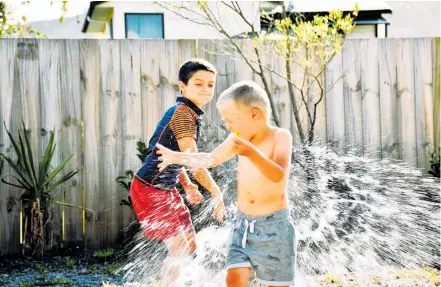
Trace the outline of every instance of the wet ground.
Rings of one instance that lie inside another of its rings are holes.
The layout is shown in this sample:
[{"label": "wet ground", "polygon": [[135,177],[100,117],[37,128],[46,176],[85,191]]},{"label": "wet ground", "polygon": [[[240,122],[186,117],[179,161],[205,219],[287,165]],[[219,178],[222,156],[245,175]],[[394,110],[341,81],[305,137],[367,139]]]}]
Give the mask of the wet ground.
[{"label": "wet ground", "polygon": [[[45,254],[43,260],[27,259],[20,255],[4,257],[0,257],[0,286],[21,287],[44,286],[80,286],[84,287],[101,286],[109,286],[142,287],[157,286],[158,281],[148,285],[144,284],[125,282],[121,275],[115,273],[126,259],[123,252],[111,249],[92,252],[55,251]],[[352,287],[356,286],[361,287],[379,286],[386,287],[431,287],[440,286],[440,270],[430,267],[423,266],[417,270],[401,269],[392,269],[381,274],[366,276],[358,276],[354,274],[339,276],[329,274],[312,278],[315,283],[305,284],[300,284],[301,287]],[[258,284],[249,284],[253,287],[264,287]],[[192,287],[218,287],[198,285]]]},{"label": "wet ground", "polygon": [[97,257],[92,254],[83,253],[79,255],[65,254],[55,254],[45,255],[44,260],[31,260],[18,256],[0,257],[0,286],[19,286],[23,287],[40,286],[101,286],[103,282],[113,282],[119,285],[123,283],[122,277],[113,273],[119,268],[118,260],[113,256],[106,258]]}]

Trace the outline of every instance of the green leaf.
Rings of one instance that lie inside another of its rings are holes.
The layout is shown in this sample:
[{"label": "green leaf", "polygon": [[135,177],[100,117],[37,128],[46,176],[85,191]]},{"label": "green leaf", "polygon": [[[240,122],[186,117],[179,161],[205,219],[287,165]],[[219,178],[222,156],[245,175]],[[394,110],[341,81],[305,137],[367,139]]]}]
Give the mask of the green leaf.
[{"label": "green leaf", "polygon": [[132,204],[126,200],[124,199],[122,199],[120,203],[120,205],[123,205],[132,206]]},{"label": "green leaf", "polygon": [[130,190],[130,187],[129,186],[126,182],[120,181],[117,182],[121,185],[119,186],[122,186],[124,189],[129,190]]},{"label": "green leaf", "polygon": [[49,187],[48,190],[49,191],[53,189],[58,186],[58,185],[67,181],[81,170],[74,170],[76,171],[71,171],[65,175],[59,180]]},{"label": "green leaf", "polygon": [[4,121],[4,126],[7,133],[10,139],[16,153],[18,158],[18,161],[21,161],[22,154],[21,151],[18,146],[15,140],[9,131],[7,130],[5,122]]},{"label": "green leaf", "polygon": [[26,179],[23,175],[23,173],[19,166],[14,163],[9,157],[4,157],[4,158],[8,163],[11,166],[21,179],[28,187],[32,187],[32,186]]},{"label": "green leaf", "polygon": [[51,130],[49,142],[42,159],[39,169],[39,176],[38,181],[40,184],[39,188],[40,188],[44,185],[41,185],[44,181],[48,174],[49,170],[50,163],[52,159],[53,153],[51,153],[54,140],[54,134]]},{"label": "green leaf", "polygon": [[57,174],[63,169],[73,156],[74,155],[71,155],[66,159],[56,168],[55,168],[45,181],[44,180],[43,186],[48,185]]},{"label": "green leaf", "polygon": [[31,149],[29,140],[27,135],[25,126],[23,121],[23,131],[26,144],[26,148],[24,145],[21,136],[20,139],[20,144],[22,147],[24,153],[26,149],[27,150],[27,154],[25,153],[23,158],[25,159],[25,164],[29,174],[30,179],[31,179],[35,189],[37,189],[37,184],[36,180],[37,180],[35,172],[35,170],[33,162],[32,150]]},{"label": "green leaf", "polygon": [[16,177],[14,176],[10,176],[16,179],[19,183],[21,185],[14,184],[10,182],[6,181],[6,179],[4,178],[1,179],[2,182],[8,185],[9,185],[22,189],[29,190],[29,186],[25,186],[27,185],[21,181]]}]

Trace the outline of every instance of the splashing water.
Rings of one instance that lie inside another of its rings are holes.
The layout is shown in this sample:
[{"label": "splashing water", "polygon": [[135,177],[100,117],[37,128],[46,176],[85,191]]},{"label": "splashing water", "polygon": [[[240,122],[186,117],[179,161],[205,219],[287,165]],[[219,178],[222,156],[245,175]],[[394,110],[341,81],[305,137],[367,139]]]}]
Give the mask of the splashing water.
[{"label": "splashing water", "polygon": [[[298,250],[296,272],[296,280],[299,286],[318,286],[317,276],[331,273],[338,275],[356,274],[357,278],[369,277],[380,274],[384,275],[393,268],[407,268],[412,269],[427,265],[439,268],[440,256],[440,185],[431,178],[426,178],[418,171],[399,161],[377,160],[352,155],[340,156],[322,147],[314,147],[309,150],[313,164],[308,164],[303,153],[295,150],[293,156],[297,161],[293,163],[291,178],[288,188],[290,205],[297,231]],[[206,200],[199,209],[192,210],[194,226],[201,228],[196,237],[197,247],[197,256],[193,260],[182,262],[183,266],[178,282],[178,286],[225,286],[225,261],[231,234],[231,223],[235,207],[233,203],[229,207],[229,216],[222,226],[213,225],[212,210]],[[157,242],[146,240],[141,233],[134,240],[134,246],[128,251],[129,259],[121,270],[128,281],[149,283],[157,278],[166,252],[165,247]],[[225,192],[225,203],[232,203],[236,200],[236,193],[227,191],[234,190],[235,174],[234,163],[229,162],[229,166],[216,168],[215,173],[219,178],[218,183]],[[305,170],[313,174],[313,180],[306,180]],[[299,164],[309,168],[299,168]]]}]

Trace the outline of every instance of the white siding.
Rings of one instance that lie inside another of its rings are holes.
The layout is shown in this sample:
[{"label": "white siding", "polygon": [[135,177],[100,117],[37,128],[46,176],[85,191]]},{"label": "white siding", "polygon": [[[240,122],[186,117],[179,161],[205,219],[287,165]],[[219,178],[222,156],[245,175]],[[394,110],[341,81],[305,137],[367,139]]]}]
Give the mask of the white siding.
[{"label": "white siding", "polygon": [[[197,24],[182,18],[178,15],[151,2],[121,2],[115,1],[105,5],[114,5],[113,30],[115,39],[125,39],[125,13],[160,13],[164,15],[164,35],[165,39],[222,39],[223,37],[219,32],[211,27]],[[234,12],[220,2],[209,2],[209,7],[216,16],[220,15],[220,22],[226,27],[224,27],[231,35],[235,35],[250,31],[250,27]],[[239,2],[247,20],[254,22],[255,27],[260,28],[259,2],[254,1],[250,2]],[[188,12],[184,15],[193,19],[197,19],[193,13]],[[175,5],[179,3],[174,1]]]}]

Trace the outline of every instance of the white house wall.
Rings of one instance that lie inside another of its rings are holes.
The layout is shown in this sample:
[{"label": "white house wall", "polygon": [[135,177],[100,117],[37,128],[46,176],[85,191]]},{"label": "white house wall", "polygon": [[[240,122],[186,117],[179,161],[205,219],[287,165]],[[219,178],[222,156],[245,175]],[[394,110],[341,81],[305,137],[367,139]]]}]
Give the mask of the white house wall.
[{"label": "white house wall", "polygon": [[[125,13],[159,13],[164,15],[164,39],[220,39],[224,38],[219,32],[211,27],[197,24],[184,19],[170,11],[151,2],[130,2],[116,1],[112,3],[114,7],[113,26],[113,37],[116,39],[123,39],[126,37],[125,32]],[[235,35],[251,31],[251,28],[234,12],[220,2],[208,2],[209,7],[217,17],[220,15],[221,23],[225,24],[225,28],[231,35]],[[259,3],[255,1],[250,2],[239,2],[243,12],[246,18],[253,22],[255,27],[260,31],[259,10]],[[193,19],[197,19],[193,13],[189,12],[183,12],[185,16],[191,17]],[[173,2],[177,4],[180,2]]]}]

